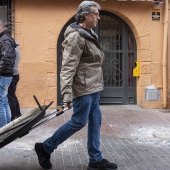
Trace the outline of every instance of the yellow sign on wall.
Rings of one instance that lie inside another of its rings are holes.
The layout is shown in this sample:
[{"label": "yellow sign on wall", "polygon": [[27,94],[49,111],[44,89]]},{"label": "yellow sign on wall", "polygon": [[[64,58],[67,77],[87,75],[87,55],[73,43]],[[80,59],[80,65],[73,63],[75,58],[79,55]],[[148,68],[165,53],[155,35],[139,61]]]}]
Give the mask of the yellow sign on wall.
[{"label": "yellow sign on wall", "polygon": [[160,9],[152,9],[152,20],[155,21],[160,21]]},{"label": "yellow sign on wall", "polygon": [[140,62],[134,61],[134,65],[135,67],[133,69],[133,76],[135,77],[139,77],[140,75]]}]

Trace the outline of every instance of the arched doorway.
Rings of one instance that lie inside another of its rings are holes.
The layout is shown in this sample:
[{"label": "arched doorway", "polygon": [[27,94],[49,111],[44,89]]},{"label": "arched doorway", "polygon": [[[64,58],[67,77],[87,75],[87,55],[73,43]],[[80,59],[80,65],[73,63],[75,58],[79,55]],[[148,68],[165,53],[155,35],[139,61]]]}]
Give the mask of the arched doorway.
[{"label": "arched doorway", "polygon": [[[105,54],[105,58],[103,66],[104,76],[104,90],[100,93],[101,97],[100,104],[136,104],[136,79],[133,75],[133,64],[136,59],[136,44],[135,39],[131,30],[127,24],[123,20],[117,16],[109,12],[105,11],[100,11],[100,20],[97,27],[94,30],[97,34],[99,38],[99,42],[103,49]],[[62,50],[61,44],[64,39],[64,31],[68,25],[74,22],[74,18],[72,18],[64,27],[59,36],[57,50],[58,48],[58,67],[57,65],[58,71],[58,104],[61,104],[63,98],[60,93],[60,77],[59,73],[61,68]]]}]

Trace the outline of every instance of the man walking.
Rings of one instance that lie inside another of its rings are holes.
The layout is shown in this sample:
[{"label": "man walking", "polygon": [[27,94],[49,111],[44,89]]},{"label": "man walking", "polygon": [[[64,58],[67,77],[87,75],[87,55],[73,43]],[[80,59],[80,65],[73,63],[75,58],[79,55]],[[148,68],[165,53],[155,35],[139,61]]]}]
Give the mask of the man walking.
[{"label": "man walking", "polygon": [[103,158],[102,153],[100,149],[100,129],[101,125],[102,117],[101,111],[99,105],[100,97],[99,93],[103,88],[103,76],[102,65],[104,58],[104,54],[97,40],[97,36],[92,29],[95,28],[100,18],[99,13],[100,8],[99,4],[93,1],[84,1],[79,5],[76,17],[76,23],[71,24],[66,30],[64,35],[65,39],[62,45],[63,47],[63,52],[62,67],[60,75],[61,79],[61,92],[64,97],[63,103],[65,107],[73,107],[73,114],[70,120],[62,126],[49,138],[42,143],[35,143],[35,150],[37,154],[40,165],[44,168],[51,168],[50,155],[58,146],[75,133],[84,127],[88,122],[88,138],[87,145],[89,157],[89,164],[87,168],[89,170],[117,170],[117,165]]}]

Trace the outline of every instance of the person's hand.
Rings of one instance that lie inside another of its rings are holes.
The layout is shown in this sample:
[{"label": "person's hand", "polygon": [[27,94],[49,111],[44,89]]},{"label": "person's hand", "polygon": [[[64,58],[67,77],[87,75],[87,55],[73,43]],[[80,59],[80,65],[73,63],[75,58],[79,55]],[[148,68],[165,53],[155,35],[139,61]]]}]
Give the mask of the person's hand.
[{"label": "person's hand", "polygon": [[64,108],[67,108],[67,106],[69,110],[70,109],[72,108],[72,102],[64,102]]}]

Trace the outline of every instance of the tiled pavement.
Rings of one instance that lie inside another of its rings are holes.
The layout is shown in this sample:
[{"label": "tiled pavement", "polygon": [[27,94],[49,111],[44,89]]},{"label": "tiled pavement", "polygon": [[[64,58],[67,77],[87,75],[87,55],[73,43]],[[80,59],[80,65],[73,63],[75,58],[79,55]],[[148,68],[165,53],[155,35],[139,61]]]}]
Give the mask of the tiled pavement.
[{"label": "tiled pavement", "polygon": [[[103,114],[103,119],[101,131],[101,148],[103,152],[103,156],[109,160],[117,163],[119,167],[118,170],[170,170],[170,110],[146,109],[141,109],[140,107],[132,105],[126,106],[100,106]],[[33,149],[35,142],[42,142],[48,137],[61,125],[71,117],[71,110],[66,112],[62,115],[53,119],[45,124],[32,131],[27,135],[21,138],[16,140],[0,149],[0,170],[42,170],[38,163],[37,157]],[[52,155],[53,170],[85,170],[88,163],[88,156],[86,146],[86,126],[61,145],[58,148]],[[22,113],[26,112],[30,109],[22,109]],[[47,113],[50,113],[52,110],[48,108]]]}]

